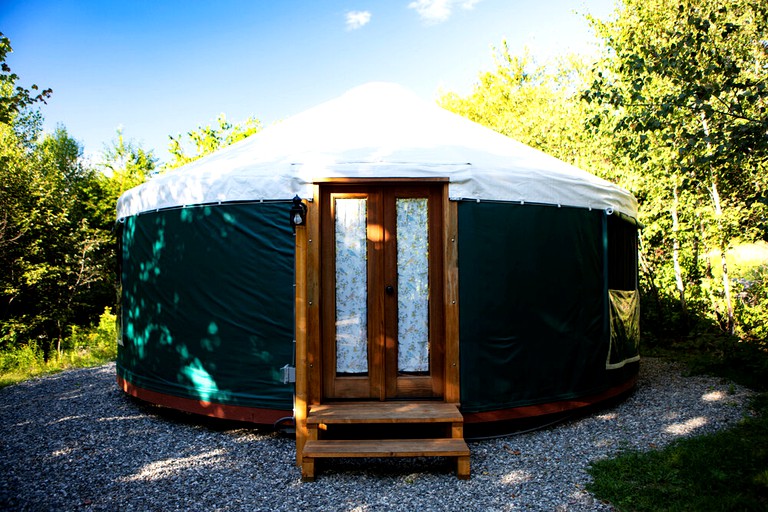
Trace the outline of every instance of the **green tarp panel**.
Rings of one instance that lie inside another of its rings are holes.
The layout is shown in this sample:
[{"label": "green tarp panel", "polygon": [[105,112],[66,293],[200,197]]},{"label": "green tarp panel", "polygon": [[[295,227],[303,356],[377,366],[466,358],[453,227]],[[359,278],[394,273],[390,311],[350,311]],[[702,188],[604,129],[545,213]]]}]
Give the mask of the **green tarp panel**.
[{"label": "green tarp panel", "polygon": [[119,375],[136,386],[165,394],[231,405],[290,410],[292,406],[293,385],[282,383],[279,367],[293,362],[293,282],[294,239],[288,220],[289,202],[268,202],[251,204],[229,204],[178,208],[125,218],[122,234],[122,338],[117,361]]},{"label": "green tarp panel", "polygon": [[639,294],[638,290],[609,290],[610,318],[610,348],[605,367],[609,369],[618,369],[631,362],[639,361],[640,317]]},{"label": "green tarp panel", "polygon": [[463,201],[458,204],[461,380],[461,405],[464,412],[487,411],[569,399],[602,391],[608,387],[605,364],[608,347],[606,289],[604,277],[603,211],[549,206]]}]

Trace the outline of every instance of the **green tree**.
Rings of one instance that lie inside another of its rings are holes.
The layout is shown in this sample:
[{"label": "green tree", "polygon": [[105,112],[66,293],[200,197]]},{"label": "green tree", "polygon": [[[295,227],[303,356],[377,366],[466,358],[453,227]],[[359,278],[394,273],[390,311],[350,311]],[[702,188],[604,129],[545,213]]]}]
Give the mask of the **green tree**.
[{"label": "green tree", "polygon": [[[2,327],[4,342],[13,344],[34,342],[40,344],[47,357],[55,351],[60,352],[70,324],[83,323],[102,312],[105,301],[113,298],[102,278],[105,271],[103,258],[98,257],[101,248],[108,244],[109,232],[93,224],[94,216],[89,191],[98,185],[96,173],[81,164],[81,146],[61,126],[52,134],[46,135],[34,149],[26,151],[16,138],[16,147],[6,146],[6,155],[0,168],[1,180],[11,186],[3,187],[2,201],[7,218],[6,228],[11,235],[6,241],[2,257],[8,270],[3,281],[2,296]],[[5,142],[13,143],[10,136]]]},{"label": "green tree", "polygon": [[472,92],[466,98],[453,93],[444,94],[438,101],[441,106],[501,133],[603,177],[611,176],[615,179],[607,135],[585,132],[584,121],[591,106],[581,100],[580,93],[591,81],[591,67],[585,59],[574,55],[561,57],[540,65],[527,51],[520,56],[512,55],[505,40],[500,49],[495,50],[495,69],[480,74]]},{"label": "green tree", "polygon": [[157,160],[152,150],[146,150],[134,141],[126,139],[122,130],[118,130],[116,136],[103,150],[97,166],[102,172],[100,182],[105,196],[100,200],[101,208],[100,213],[105,222],[110,223],[114,222],[116,202],[122,193],[146,181],[157,169]]},{"label": "green tree", "polygon": [[210,153],[239,141],[261,130],[261,122],[254,117],[250,117],[240,124],[233,124],[227,121],[224,114],[220,114],[216,121],[216,126],[207,125],[186,133],[194,148],[194,152],[189,153],[185,146],[182,135],[170,136],[169,151],[173,159],[162,168],[168,170],[182,166]]},{"label": "green tree", "polygon": [[[663,227],[645,234],[656,253],[646,252],[655,267],[673,268],[676,294],[685,311],[688,299],[700,292],[710,298],[710,313],[728,333],[735,333],[734,298],[731,289],[732,277],[726,264],[726,251],[739,241],[752,241],[764,233],[768,118],[768,33],[767,5],[759,2],[733,0],[727,4],[714,0],[623,0],[614,19],[606,22],[593,21],[606,47],[606,55],[584,97],[592,104],[598,104],[604,109],[591,119],[593,125],[614,133],[614,147],[639,178],[637,194],[641,198],[646,224]],[[665,244],[665,234],[671,234],[671,243]],[[720,285],[712,278],[720,273]]]},{"label": "green tree", "polygon": [[37,85],[33,84],[31,87],[32,91],[21,86],[17,85],[18,77],[15,73],[12,73],[10,68],[6,62],[7,55],[13,51],[9,39],[0,31],[0,122],[4,123],[8,123],[14,116],[27,107],[39,102],[46,103],[46,99],[50,97],[52,93],[52,89],[48,88],[41,91]]},{"label": "green tree", "polygon": [[116,200],[123,191],[144,181],[155,168],[156,160],[151,153],[126,140],[120,132],[116,141],[104,151],[99,167],[84,163],[80,144],[61,125],[51,134],[42,134],[42,115],[29,106],[48,96],[32,97],[24,88],[13,88],[18,76],[10,74],[4,60],[10,48],[8,39],[0,37],[0,60],[4,74],[0,81],[0,164],[0,269],[0,350],[6,352],[27,346],[29,354],[42,352],[46,360],[88,336],[83,333],[101,316],[102,321],[109,316],[105,308],[113,309],[116,301],[116,240],[114,233]]}]

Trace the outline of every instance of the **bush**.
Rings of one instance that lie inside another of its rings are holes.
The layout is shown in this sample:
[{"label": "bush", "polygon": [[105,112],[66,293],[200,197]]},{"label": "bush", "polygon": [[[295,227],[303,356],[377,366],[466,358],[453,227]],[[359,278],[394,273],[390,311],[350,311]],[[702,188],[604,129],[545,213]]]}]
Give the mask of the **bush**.
[{"label": "bush", "polygon": [[27,369],[31,370],[40,367],[44,365],[43,356],[42,352],[34,345],[25,345],[9,351],[0,352],[0,374],[4,374],[14,372],[20,369]]},{"label": "bush", "polygon": [[70,337],[65,342],[66,347],[80,352],[91,350],[114,350],[116,357],[116,348],[117,330],[116,315],[112,314],[110,308],[105,308],[104,312],[100,315],[98,326],[85,328],[72,325]]},{"label": "bush", "polygon": [[117,318],[107,307],[100,317],[97,325],[85,328],[77,326],[70,327],[70,335],[62,344],[63,352],[45,362],[42,350],[33,342],[19,345],[13,343],[11,348],[0,351],[0,387],[16,383],[42,374],[53,373],[69,368],[96,366],[115,359],[117,351]]},{"label": "bush", "polygon": [[768,323],[766,319],[768,312],[768,264],[741,270],[740,275],[734,281],[734,294],[737,298],[735,305],[735,315],[738,321],[738,333],[742,338],[756,341],[761,345],[765,347],[768,342]]}]

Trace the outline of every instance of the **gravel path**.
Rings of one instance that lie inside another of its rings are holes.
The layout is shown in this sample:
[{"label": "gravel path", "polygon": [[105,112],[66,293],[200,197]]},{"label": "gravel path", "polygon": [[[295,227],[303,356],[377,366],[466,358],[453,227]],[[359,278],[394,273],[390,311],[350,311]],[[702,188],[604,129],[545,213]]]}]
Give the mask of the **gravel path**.
[{"label": "gravel path", "polygon": [[300,483],[300,470],[294,464],[294,441],[273,433],[226,422],[216,422],[164,410],[131,399],[116,389],[114,364],[62,373],[0,390],[0,510],[108,510],[143,511],[192,510],[263,511],[284,510],[367,511],[404,510],[520,510],[565,511],[612,510],[585,491],[588,461],[611,456],[626,448],[646,449],[663,446],[678,437],[711,432],[734,425],[746,413],[749,390],[711,377],[684,377],[680,366],[647,357],[642,361],[638,391],[619,406],[537,432],[470,443],[472,478],[468,481],[457,480],[444,459],[390,459],[330,461],[323,466],[315,483]]}]

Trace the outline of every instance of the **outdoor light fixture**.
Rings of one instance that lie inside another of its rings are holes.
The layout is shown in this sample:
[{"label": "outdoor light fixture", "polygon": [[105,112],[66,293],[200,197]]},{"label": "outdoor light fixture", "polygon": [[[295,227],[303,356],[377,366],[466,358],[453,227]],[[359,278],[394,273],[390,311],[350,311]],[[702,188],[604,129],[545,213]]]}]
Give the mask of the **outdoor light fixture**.
[{"label": "outdoor light fixture", "polygon": [[290,221],[292,228],[305,225],[306,217],[306,211],[307,213],[306,205],[303,204],[300,197],[297,194],[293,199],[293,203],[290,212]]}]

